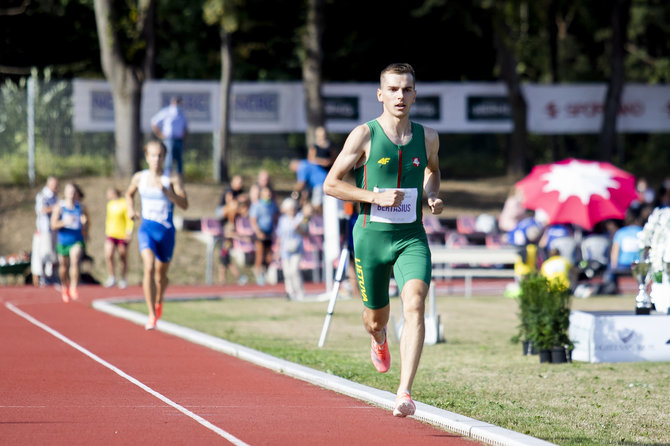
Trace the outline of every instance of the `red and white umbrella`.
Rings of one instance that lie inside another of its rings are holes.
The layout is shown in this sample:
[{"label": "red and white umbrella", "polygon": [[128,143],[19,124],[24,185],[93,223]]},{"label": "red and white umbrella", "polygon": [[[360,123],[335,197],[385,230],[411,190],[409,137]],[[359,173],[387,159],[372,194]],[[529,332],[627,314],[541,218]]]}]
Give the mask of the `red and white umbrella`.
[{"label": "red and white umbrella", "polygon": [[570,158],[558,162],[535,166],[528,176],[515,184],[523,193],[523,205],[529,209],[544,211],[548,217],[548,224],[561,223],[571,223],[588,230],[601,221],[609,219],[623,219],[627,209],[633,200],[637,198],[635,179],[633,175],[618,168],[607,162],[598,162]]}]

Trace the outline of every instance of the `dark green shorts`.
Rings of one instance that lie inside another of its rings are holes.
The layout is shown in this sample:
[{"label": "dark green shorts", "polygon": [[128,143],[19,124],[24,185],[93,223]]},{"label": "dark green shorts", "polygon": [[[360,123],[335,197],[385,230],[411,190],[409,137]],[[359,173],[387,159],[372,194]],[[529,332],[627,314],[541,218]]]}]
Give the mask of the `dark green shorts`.
[{"label": "dark green shorts", "polygon": [[73,243],[65,245],[63,244],[58,243],[57,246],[57,253],[62,256],[64,257],[68,257],[70,253],[71,248],[78,245],[82,247],[82,253],[85,247],[85,243],[82,241],[77,241]]},{"label": "dark green shorts", "polygon": [[430,284],[432,267],[430,250],[425,232],[422,227],[416,227],[409,229],[384,231],[372,230],[356,226],[353,233],[355,261],[355,267],[362,300],[365,306],[372,309],[384,308],[389,302],[389,283],[392,271],[401,292],[406,282],[412,279],[422,279],[426,284]]}]

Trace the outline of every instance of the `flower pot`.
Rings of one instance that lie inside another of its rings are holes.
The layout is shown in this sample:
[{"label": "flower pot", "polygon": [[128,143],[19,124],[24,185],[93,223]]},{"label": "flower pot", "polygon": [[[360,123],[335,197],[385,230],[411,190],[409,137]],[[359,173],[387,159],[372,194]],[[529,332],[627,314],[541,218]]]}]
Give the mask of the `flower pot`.
[{"label": "flower pot", "polygon": [[567,353],[565,347],[559,346],[561,347],[553,347],[551,351],[551,362],[554,363],[564,363],[568,362],[567,359]]},{"label": "flower pot", "polygon": [[539,352],[539,357],[540,363],[550,363],[552,359],[552,351],[549,349],[540,349]]},{"label": "flower pot", "polygon": [[523,355],[534,355],[538,353],[532,341],[528,340],[522,342]]}]

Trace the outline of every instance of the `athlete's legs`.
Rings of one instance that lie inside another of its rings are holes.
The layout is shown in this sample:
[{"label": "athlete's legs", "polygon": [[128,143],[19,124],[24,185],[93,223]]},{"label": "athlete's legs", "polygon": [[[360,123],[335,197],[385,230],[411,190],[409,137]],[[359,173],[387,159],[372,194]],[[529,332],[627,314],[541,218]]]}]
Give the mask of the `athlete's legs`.
[{"label": "athlete's legs", "polygon": [[168,283],[168,278],[167,274],[170,264],[169,262],[162,262],[157,259],[155,261],[155,271],[154,276],[155,282],[156,296],[154,304],[154,308],[157,305],[162,305],[165,291],[167,287]]},{"label": "athlete's legs", "polygon": [[142,249],[141,254],[143,265],[143,279],[142,283],[143,287],[143,292],[147,306],[149,315],[151,317],[155,317],[156,289],[156,282],[154,281],[155,269],[155,253],[150,249]]},{"label": "athlete's legs", "polygon": [[425,305],[425,301],[428,291],[428,286],[423,280],[413,279],[404,284],[401,294],[404,322],[400,343],[401,367],[400,383],[398,389],[398,394],[406,391],[410,393],[421,355],[424,342],[425,332],[425,323],[424,319]]},{"label": "athlete's legs", "polygon": [[388,323],[390,316],[390,304],[389,304],[379,309],[373,309],[365,307],[363,314],[363,320],[365,329],[370,333],[378,344],[382,344],[385,340],[384,329]]},{"label": "athlete's legs", "polygon": [[118,247],[119,259],[121,267],[121,278],[125,280],[127,273],[127,245],[124,243],[119,243]]},{"label": "athlete's legs", "polygon": [[69,287],[69,267],[70,261],[69,256],[59,255],[59,277],[61,282],[61,286],[65,288]]},{"label": "athlete's legs", "polygon": [[70,289],[76,289],[78,285],[80,275],[80,271],[79,264],[83,254],[82,244],[76,243],[71,247],[69,255],[70,265],[69,271],[70,283]]},{"label": "athlete's legs", "polygon": [[104,243],[104,250],[105,260],[107,268],[108,274],[108,278],[115,277],[115,266],[114,257],[115,247],[114,243],[110,240],[106,239]]}]

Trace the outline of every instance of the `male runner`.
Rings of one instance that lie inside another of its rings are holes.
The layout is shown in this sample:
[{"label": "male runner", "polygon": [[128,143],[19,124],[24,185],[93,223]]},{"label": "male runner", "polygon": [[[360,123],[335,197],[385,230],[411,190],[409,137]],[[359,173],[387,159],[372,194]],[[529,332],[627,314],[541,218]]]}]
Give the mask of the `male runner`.
[{"label": "male runner", "polygon": [[[383,112],[377,119],[358,126],[351,132],[324,183],[324,192],[344,201],[357,201],[361,203],[361,211],[353,230],[355,265],[361,297],[364,305],[363,322],[371,337],[371,359],[377,370],[383,374],[390,368],[390,356],[386,335],[386,328],[390,315],[388,287],[392,269],[401,294],[404,322],[400,344],[401,364],[400,380],[393,415],[401,417],[415,414],[415,405],[411,398],[411,389],[422,351],[425,334],[424,316],[425,302],[431,278],[431,256],[421,216],[422,197],[424,192],[432,214],[442,213],[443,203],[438,196],[440,178],[438,154],[439,142],[437,131],[410,121],[409,114],[416,97],[414,69],[408,64],[391,64],[381,72],[377,98],[383,105]],[[354,169],[355,185],[344,181],[345,174]]]}]

